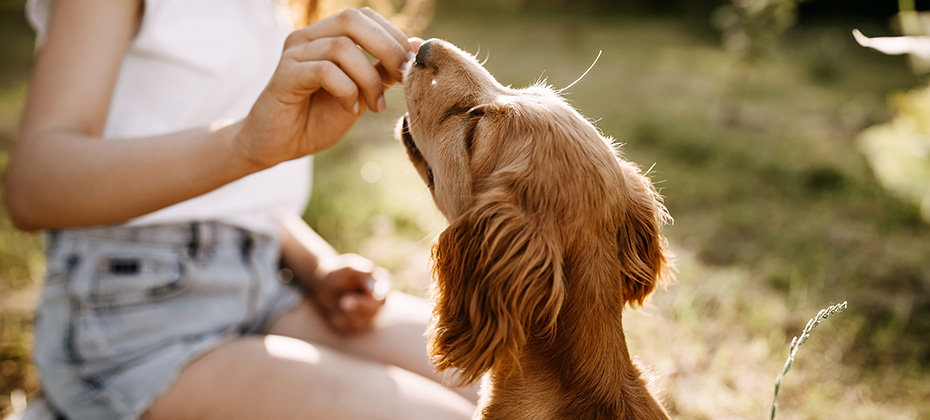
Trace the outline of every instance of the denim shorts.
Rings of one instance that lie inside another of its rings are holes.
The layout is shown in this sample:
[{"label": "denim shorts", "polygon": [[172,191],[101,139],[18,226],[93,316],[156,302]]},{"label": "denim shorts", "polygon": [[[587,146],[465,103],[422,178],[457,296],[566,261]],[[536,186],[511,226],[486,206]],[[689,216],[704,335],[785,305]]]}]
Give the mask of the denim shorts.
[{"label": "denim shorts", "polygon": [[39,371],[44,393],[51,406],[69,419],[138,419],[158,396],[165,392],[185,365],[211,349],[238,336],[263,333],[280,316],[300,304],[302,292],[278,280],[279,240],[220,223],[199,222],[153,226],[117,226],[49,232],[47,239],[47,273],[35,322],[35,363]]}]

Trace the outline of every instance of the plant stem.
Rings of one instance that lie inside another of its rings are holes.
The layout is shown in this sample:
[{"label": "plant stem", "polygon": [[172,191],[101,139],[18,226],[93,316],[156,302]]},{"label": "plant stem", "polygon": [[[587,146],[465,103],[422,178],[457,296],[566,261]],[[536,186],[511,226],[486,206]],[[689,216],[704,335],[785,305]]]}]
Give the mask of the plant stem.
[{"label": "plant stem", "polygon": [[819,311],[815,317],[810,319],[799,337],[794,337],[790,345],[789,354],[782,371],[778,376],[776,380],[773,400],[771,410],[770,420],[774,420],[777,407],[777,398],[783,379],[792,366],[794,362],[798,349],[810,336],[811,331],[830,316],[847,308],[847,302],[845,301],[839,304],[833,305]]}]

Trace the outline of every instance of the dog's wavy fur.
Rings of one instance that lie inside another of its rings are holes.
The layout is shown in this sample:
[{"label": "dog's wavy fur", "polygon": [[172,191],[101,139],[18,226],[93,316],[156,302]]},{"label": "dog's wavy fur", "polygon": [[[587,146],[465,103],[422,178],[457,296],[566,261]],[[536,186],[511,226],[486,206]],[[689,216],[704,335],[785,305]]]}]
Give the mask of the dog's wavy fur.
[{"label": "dog's wavy fur", "polygon": [[428,186],[439,209],[451,223],[432,245],[434,317],[429,332],[429,353],[438,370],[458,369],[460,383],[472,383],[488,373],[489,387],[475,416],[487,419],[668,419],[628,352],[621,322],[623,307],[640,305],[667,275],[670,257],[660,227],[670,219],[650,180],[635,165],[621,158],[614,144],[547,86],[517,89],[501,86],[472,56],[441,40],[426,42],[404,77],[408,112],[399,125],[399,134],[413,163]]}]

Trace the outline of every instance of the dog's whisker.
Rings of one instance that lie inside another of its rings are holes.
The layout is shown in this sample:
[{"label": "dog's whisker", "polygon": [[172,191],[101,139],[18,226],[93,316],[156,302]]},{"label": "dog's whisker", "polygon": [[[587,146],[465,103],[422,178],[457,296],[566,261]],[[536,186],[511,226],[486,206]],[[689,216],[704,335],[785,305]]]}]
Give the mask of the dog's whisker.
[{"label": "dog's whisker", "polygon": [[418,119],[411,116],[410,116],[408,112],[408,124],[413,125],[417,124],[419,123]]},{"label": "dog's whisker", "polygon": [[[489,61],[490,57],[490,50],[488,50],[484,59],[480,63],[481,66],[483,66]],[[479,53],[480,51],[480,43],[479,45]],[[477,54],[476,55],[477,57]]]},{"label": "dog's whisker", "polygon": [[540,75],[537,79],[534,85],[541,86],[546,84],[548,80],[544,77],[545,75],[546,70],[543,70]]},{"label": "dog's whisker", "polygon": [[586,76],[593,68],[603,53],[600,49],[597,56],[589,67],[580,77],[570,84],[561,89],[557,90],[556,92],[561,95],[564,91],[570,88],[576,84]]},{"label": "dog's whisker", "polygon": [[657,163],[654,162],[645,172],[644,170],[644,175],[646,175],[650,174],[655,167]]}]

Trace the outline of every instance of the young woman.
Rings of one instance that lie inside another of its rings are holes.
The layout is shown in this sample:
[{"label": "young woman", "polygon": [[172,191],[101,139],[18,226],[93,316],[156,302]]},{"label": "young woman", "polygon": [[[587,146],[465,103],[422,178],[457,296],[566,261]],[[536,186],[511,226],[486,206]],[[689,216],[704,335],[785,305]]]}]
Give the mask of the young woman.
[{"label": "young woman", "polygon": [[[78,419],[298,419],[465,419],[473,411],[474,391],[445,389],[427,361],[423,333],[429,312],[421,300],[389,291],[389,275],[360,256],[338,254],[299,218],[309,195],[310,155],[337,143],[364,110],[384,111],[384,88],[402,79],[400,69],[422,41],[408,38],[388,20],[369,9],[343,11],[293,32],[287,6],[275,0],[67,0],[28,0],[27,16],[38,32],[39,46],[21,129],[13,147],[4,186],[5,201],[12,221],[22,229],[47,231],[47,274],[35,323],[35,359],[48,405],[67,418]],[[289,269],[300,288],[279,281],[279,264]],[[317,0],[304,5],[308,16],[316,14]]]}]

